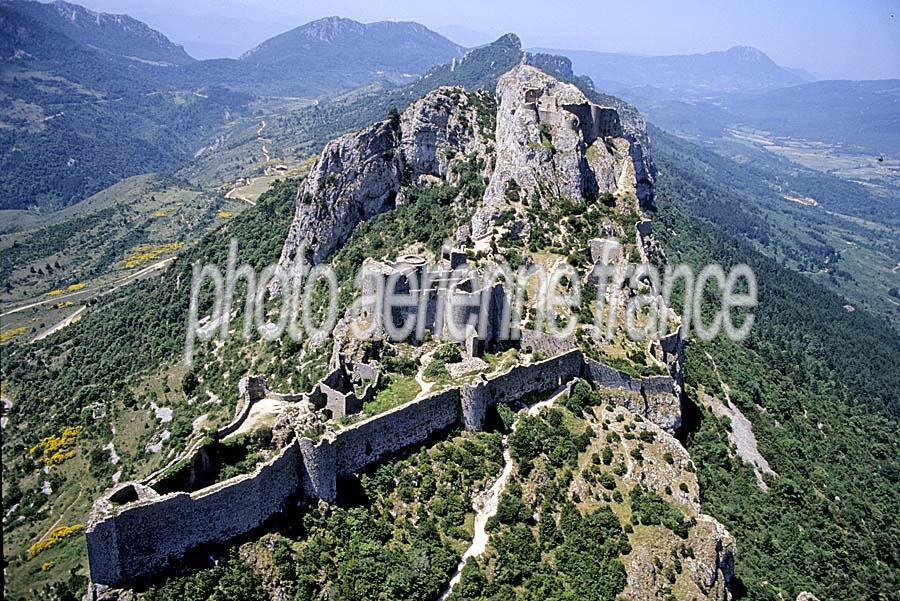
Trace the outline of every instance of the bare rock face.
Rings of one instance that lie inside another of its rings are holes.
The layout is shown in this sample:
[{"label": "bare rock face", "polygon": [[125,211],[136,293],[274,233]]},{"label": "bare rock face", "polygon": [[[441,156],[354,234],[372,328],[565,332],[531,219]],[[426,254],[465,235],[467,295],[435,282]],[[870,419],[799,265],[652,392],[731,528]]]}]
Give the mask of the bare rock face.
[{"label": "bare rock face", "polygon": [[348,239],[356,225],[394,207],[401,200],[398,196],[403,182],[421,184],[429,177],[447,178],[450,174],[450,165],[455,157],[487,156],[490,131],[485,130],[480,103],[484,101],[479,94],[469,94],[459,88],[439,88],[411,105],[399,116],[375,124],[358,132],[345,135],[327,144],[317,162],[299,189],[295,214],[278,263],[282,269],[290,269],[300,248],[305,248],[308,261],[314,264],[321,262]]},{"label": "bare rock face", "polygon": [[401,139],[400,152],[406,161],[407,171],[412,183],[417,184],[426,176],[447,178],[451,161],[458,155],[485,155],[487,151],[486,136],[494,133],[482,131],[477,105],[479,95],[466,93],[459,89],[444,87],[436,90],[409,106],[403,113],[400,120]]},{"label": "bare rock face", "polygon": [[[486,192],[483,204],[473,218],[473,237],[478,239],[490,235],[496,221],[506,211],[517,211],[516,202],[524,197],[529,202],[549,203],[561,197],[592,199],[603,193],[638,194],[637,169],[633,163],[631,143],[627,136],[616,108],[591,103],[575,85],[561,82],[535,67],[523,64],[503,75],[497,85],[498,105],[496,135],[496,165]],[[516,188],[516,195],[509,194],[511,188]]]},{"label": "bare rock face", "polygon": [[359,132],[345,135],[327,144],[319,159],[299,189],[295,216],[290,228],[279,263],[284,268],[291,266],[298,249],[305,247],[309,259],[314,263],[318,263],[347,239],[357,224],[393,207],[399,190],[403,168],[402,158],[395,153],[400,125],[394,120],[387,120],[373,125]]}]

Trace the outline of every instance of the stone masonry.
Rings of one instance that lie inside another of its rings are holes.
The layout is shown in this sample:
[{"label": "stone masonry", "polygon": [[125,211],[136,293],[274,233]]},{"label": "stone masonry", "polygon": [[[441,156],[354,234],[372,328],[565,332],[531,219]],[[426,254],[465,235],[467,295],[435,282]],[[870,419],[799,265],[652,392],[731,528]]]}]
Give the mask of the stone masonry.
[{"label": "stone masonry", "polygon": [[[667,377],[633,378],[585,356],[580,350],[572,350],[530,365],[518,365],[505,372],[477,383],[430,394],[322,437],[318,442],[305,438],[294,440],[253,472],[192,492],[159,493],[146,483],[130,482],[113,489],[95,503],[86,533],[91,579],[94,584],[119,587],[132,587],[173,566],[191,550],[212,545],[221,545],[265,525],[269,520],[299,503],[336,500],[338,493],[337,478],[354,474],[390,456],[428,440],[459,425],[474,431],[482,430],[489,408],[499,403],[515,403],[527,395],[552,391],[580,376],[599,387],[629,391],[640,401],[629,407],[672,433],[680,424],[681,409],[675,381]],[[265,385],[252,380],[246,384],[246,403],[254,402],[249,391]]]}]

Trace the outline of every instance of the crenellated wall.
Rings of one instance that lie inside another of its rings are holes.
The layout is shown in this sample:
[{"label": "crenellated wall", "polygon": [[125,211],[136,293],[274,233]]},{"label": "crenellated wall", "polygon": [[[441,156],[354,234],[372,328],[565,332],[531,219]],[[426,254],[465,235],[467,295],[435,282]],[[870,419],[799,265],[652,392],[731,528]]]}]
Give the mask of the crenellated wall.
[{"label": "crenellated wall", "polygon": [[[265,524],[270,518],[300,502],[322,500],[332,502],[338,498],[337,478],[360,472],[394,454],[422,443],[459,424],[472,431],[482,430],[489,407],[501,403],[514,403],[529,395],[552,391],[580,376],[600,387],[620,391],[610,397],[672,432],[680,423],[680,405],[676,393],[678,384],[671,377],[659,376],[637,379],[601,364],[575,349],[532,364],[515,366],[503,373],[476,383],[433,393],[347,427],[325,434],[318,443],[306,438],[295,440],[251,474],[239,476],[197,491],[162,495],[141,483],[126,483],[96,501],[86,533],[91,579],[96,584],[121,587],[132,586],[166,570],[193,548],[224,544]],[[671,351],[676,348],[669,339],[662,344]]]}]

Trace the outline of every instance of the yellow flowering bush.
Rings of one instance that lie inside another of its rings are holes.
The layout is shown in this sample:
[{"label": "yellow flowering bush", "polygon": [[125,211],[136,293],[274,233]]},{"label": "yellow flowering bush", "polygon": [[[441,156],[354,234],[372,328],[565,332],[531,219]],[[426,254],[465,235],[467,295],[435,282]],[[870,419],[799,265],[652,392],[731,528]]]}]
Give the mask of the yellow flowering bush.
[{"label": "yellow flowering bush", "polygon": [[58,465],[75,456],[75,451],[74,447],[77,441],[77,438],[83,428],[82,426],[67,426],[57,435],[52,435],[44,438],[36,445],[30,449],[32,454],[40,454],[45,465],[51,466]]},{"label": "yellow flowering bush", "polygon": [[76,524],[77,525],[65,526],[54,529],[47,537],[30,546],[27,552],[28,559],[32,559],[42,552],[51,548],[67,538],[79,533],[84,529],[84,525]]},{"label": "yellow flowering bush", "polygon": [[152,244],[140,245],[131,250],[124,260],[124,267],[131,268],[146,265],[158,259],[163,255],[175,252],[183,247],[182,242],[172,242],[174,243]]},{"label": "yellow flowering bush", "polygon": [[0,344],[3,344],[24,333],[27,331],[27,327],[16,327],[0,333]]}]

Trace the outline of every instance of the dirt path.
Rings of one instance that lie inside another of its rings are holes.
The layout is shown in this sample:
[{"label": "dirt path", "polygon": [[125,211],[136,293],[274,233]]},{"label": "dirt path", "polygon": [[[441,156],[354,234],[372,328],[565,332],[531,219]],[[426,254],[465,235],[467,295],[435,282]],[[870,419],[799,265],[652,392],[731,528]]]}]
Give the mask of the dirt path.
[{"label": "dirt path", "polygon": [[422,366],[420,367],[415,376],[415,380],[421,388],[420,392],[416,397],[421,397],[427,395],[432,389],[435,383],[426,381],[423,375],[427,359],[429,359],[433,351],[431,351],[422,355],[420,362]]},{"label": "dirt path", "polygon": [[[262,120],[256,133],[257,139],[261,144],[261,151],[263,155],[264,162],[263,177],[272,176],[271,168],[268,165],[272,160],[267,144],[273,141],[269,138],[263,137],[263,132],[267,126],[266,120]],[[244,201],[253,206],[257,204],[253,201],[236,194],[237,190],[241,188],[246,188],[253,185],[255,181],[260,178],[252,177],[246,179],[246,183],[242,186],[238,186],[237,183],[232,184],[231,189],[224,195],[228,199],[235,199]]]},{"label": "dirt path", "polygon": [[75,505],[81,497],[84,491],[83,489],[79,489],[79,492],[75,499],[64,509],[60,512],[59,516],[55,522],[42,534],[34,541],[34,545],[46,538],[54,529],[58,527],[62,520],[65,516],[67,511]]},{"label": "dirt path", "polygon": [[[471,543],[464,553],[447,587],[439,597],[437,601],[446,601],[461,578],[462,572],[469,559],[480,556],[485,552],[490,536],[486,529],[487,522],[495,515],[498,509],[500,499],[505,489],[514,466],[508,443],[508,435],[504,435],[501,441],[504,463],[500,474],[490,487],[475,496],[473,500],[473,507],[476,511],[474,523],[474,535]],[[547,399],[536,403],[527,408],[526,414],[530,416],[537,415],[542,409],[552,406],[560,397],[566,393],[566,386],[562,386]],[[521,416],[516,419],[511,428],[512,432],[516,431]]]},{"label": "dirt path", "polygon": [[45,338],[59,331],[75,322],[85,310],[86,306],[82,306],[75,312],[53,326],[47,329],[43,332],[37,335],[31,342],[36,342]]},{"label": "dirt path", "polygon": [[0,417],[0,428],[4,428],[7,426],[9,419],[6,414],[8,414],[11,409],[13,405],[12,401],[5,397],[0,396],[0,401],[2,401],[3,410],[2,412],[3,414],[1,419]]},{"label": "dirt path", "polygon": [[[163,268],[176,259],[176,257],[169,257],[122,278],[113,281],[108,284],[111,288],[102,291],[96,296],[104,296],[116,291],[129,283],[133,280],[144,275]],[[85,296],[91,293],[95,292],[96,288],[87,288],[77,292],[45,299],[12,309],[0,314],[0,317],[4,317],[36,307],[52,303],[58,303],[65,300]]]}]

